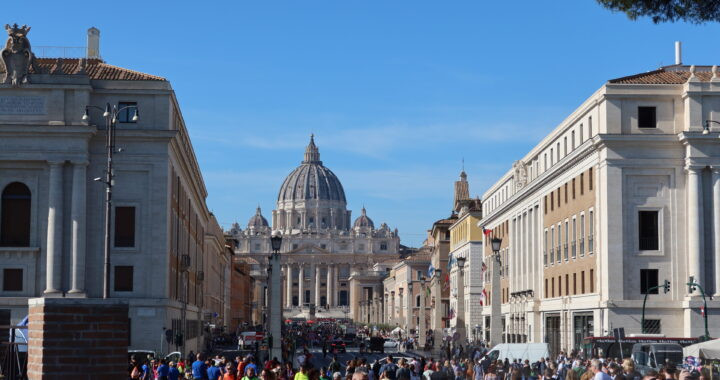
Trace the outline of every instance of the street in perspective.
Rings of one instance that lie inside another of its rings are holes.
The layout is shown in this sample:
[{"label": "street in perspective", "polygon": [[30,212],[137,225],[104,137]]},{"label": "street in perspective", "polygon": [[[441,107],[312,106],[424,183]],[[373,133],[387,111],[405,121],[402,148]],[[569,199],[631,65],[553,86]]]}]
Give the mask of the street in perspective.
[{"label": "street in perspective", "polygon": [[54,3],[4,12],[7,39],[0,57],[0,380],[90,379],[179,380],[709,380],[720,377],[720,57],[720,2],[707,0],[565,0],[554,2],[402,2],[246,2],[110,4],[83,1],[78,10]]}]

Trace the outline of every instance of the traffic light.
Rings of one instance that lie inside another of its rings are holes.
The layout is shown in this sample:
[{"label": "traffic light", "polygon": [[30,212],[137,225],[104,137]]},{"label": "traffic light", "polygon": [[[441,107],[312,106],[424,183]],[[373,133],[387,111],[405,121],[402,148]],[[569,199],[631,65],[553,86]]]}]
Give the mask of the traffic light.
[{"label": "traffic light", "polygon": [[667,280],[665,280],[663,286],[663,290],[665,294],[669,292],[670,290],[670,282]]},{"label": "traffic light", "polygon": [[179,332],[175,335],[175,345],[178,346],[183,346],[184,340],[183,334]]},{"label": "traffic light", "polygon": [[165,330],[165,335],[166,341],[168,344],[172,343],[174,333],[172,329],[169,329]]}]

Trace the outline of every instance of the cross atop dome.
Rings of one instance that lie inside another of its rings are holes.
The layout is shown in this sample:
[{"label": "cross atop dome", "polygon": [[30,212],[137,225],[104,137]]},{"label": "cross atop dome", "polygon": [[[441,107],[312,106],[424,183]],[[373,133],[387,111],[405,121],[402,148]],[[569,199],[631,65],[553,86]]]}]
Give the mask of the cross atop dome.
[{"label": "cross atop dome", "polygon": [[320,160],[319,150],[318,149],[314,142],[314,134],[311,134],[309,143],[305,151],[303,164],[312,163],[323,164]]}]

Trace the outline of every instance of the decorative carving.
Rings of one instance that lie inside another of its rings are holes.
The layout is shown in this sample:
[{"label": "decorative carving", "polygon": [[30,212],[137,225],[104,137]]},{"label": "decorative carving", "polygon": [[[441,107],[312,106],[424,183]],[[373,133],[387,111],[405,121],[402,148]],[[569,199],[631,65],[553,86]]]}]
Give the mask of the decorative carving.
[{"label": "decorative carving", "polygon": [[28,74],[31,66],[33,66],[35,57],[31,50],[30,44],[27,35],[31,28],[26,25],[19,27],[16,23],[12,26],[6,24],[5,28],[8,33],[9,37],[4,48],[0,54],[5,67],[5,76],[2,83],[10,83],[13,87],[17,87],[21,84],[28,83]]},{"label": "decorative carving", "polygon": [[513,177],[516,189],[520,189],[524,187],[527,183],[527,170],[525,164],[521,161],[515,161],[513,165],[514,174]]}]

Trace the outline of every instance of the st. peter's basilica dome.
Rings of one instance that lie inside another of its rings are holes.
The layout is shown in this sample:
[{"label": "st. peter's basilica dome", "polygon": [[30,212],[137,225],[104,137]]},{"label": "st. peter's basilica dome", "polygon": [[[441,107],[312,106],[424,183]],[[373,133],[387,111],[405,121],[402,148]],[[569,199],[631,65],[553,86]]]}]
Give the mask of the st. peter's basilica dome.
[{"label": "st. peter's basilica dome", "polygon": [[318,149],[314,142],[314,137],[311,135],[311,140],[306,149],[304,159],[299,167],[298,167],[289,174],[281,186],[278,197],[278,202],[289,201],[324,200],[339,201],[345,204],[346,202],[344,190],[339,180],[331,170],[323,166],[320,160]]}]

